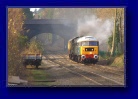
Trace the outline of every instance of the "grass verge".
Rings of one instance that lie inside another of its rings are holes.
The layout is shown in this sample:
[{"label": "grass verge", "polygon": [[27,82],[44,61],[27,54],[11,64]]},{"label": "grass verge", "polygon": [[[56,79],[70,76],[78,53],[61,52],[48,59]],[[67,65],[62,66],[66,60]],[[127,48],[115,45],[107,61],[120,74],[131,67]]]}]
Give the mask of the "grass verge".
[{"label": "grass verge", "polygon": [[[48,82],[49,75],[47,74],[45,70],[39,69],[32,68],[34,69],[30,69],[31,75],[30,75],[32,79],[29,83],[31,85],[35,86],[36,85],[43,86],[47,86],[51,85],[51,82]],[[37,82],[38,81],[40,82]]]},{"label": "grass verge", "polygon": [[114,57],[110,57],[106,58],[100,56],[99,59],[99,60],[98,64],[102,65],[113,66],[118,66],[123,67],[124,65],[124,54],[122,54],[122,55]]}]

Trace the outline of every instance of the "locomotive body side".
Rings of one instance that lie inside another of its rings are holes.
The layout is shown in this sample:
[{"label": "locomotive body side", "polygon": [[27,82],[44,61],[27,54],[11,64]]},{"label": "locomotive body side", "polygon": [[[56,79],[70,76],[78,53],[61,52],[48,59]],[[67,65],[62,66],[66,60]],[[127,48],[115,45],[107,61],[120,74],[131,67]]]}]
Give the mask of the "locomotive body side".
[{"label": "locomotive body side", "polygon": [[68,41],[68,53],[70,58],[72,57],[70,56],[77,55],[76,49],[78,49],[77,45],[76,47],[77,41],[77,39],[80,37],[75,37],[77,38],[74,38]]}]

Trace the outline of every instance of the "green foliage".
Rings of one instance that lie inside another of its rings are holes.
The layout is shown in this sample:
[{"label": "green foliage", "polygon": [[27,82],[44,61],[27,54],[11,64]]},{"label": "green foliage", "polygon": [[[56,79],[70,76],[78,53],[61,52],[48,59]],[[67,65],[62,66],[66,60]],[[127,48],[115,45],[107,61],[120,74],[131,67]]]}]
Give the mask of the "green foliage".
[{"label": "green foliage", "polygon": [[[48,80],[46,79],[50,77],[51,76],[44,71],[46,70],[40,70],[42,69],[38,70],[40,69],[36,70],[32,69],[31,71],[31,75],[30,75],[34,81],[42,81],[45,80],[43,81]],[[31,85],[42,85],[40,86],[45,85],[51,85],[53,83],[49,82],[31,82]]]},{"label": "green foliage", "polygon": [[112,34],[108,39],[108,43],[110,50],[112,46],[113,36]]},{"label": "green foliage", "polygon": [[37,14],[36,12],[34,18],[41,19],[52,19],[54,16],[54,9],[56,8],[44,8],[42,9],[42,8],[38,10],[40,11],[37,11]]},{"label": "green foliage", "polygon": [[100,58],[101,57],[105,59],[109,58],[109,54],[110,56],[109,52],[101,51],[99,51]]},{"label": "green foliage", "polygon": [[118,46],[120,40],[119,33],[119,28],[117,24],[115,34],[115,55],[119,55],[119,51]]},{"label": "green foliage", "polygon": [[[108,45],[111,50],[112,48],[113,47],[114,51],[113,49],[113,56],[116,56],[121,54],[121,51],[119,49],[119,44],[121,40],[122,42],[121,38],[122,40],[122,36],[120,35],[122,35],[120,30],[121,20],[120,21],[121,15],[120,17],[118,12],[115,18],[115,28],[114,32],[115,30],[114,34],[115,32],[114,37],[112,36],[114,35],[111,35],[108,39]],[[112,46],[113,40],[113,38],[114,38],[114,45],[113,43],[114,46]]]},{"label": "green foliage", "polygon": [[33,19],[33,12],[30,11],[30,8],[24,8],[23,11],[24,11],[24,15],[25,15],[27,20],[32,19]]},{"label": "green foliage", "polygon": [[38,15],[38,19],[41,19],[41,15]]},{"label": "green foliage", "polygon": [[47,12],[47,18],[52,19],[53,17],[53,13],[54,15],[53,11],[54,13],[53,9],[49,9]]},{"label": "green foliage", "polygon": [[28,37],[23,35],[19,35],[19,40],[20,48],[22,48],[26,46],[28,39]]},{"label": "green foliage", "polygon": [[35,40],[33,41],[29,42],[31,43],[27,43],[27,47],[23,53],[24,54],[42,54],[43,50],[42,45],[38,42],[37,42]]}]

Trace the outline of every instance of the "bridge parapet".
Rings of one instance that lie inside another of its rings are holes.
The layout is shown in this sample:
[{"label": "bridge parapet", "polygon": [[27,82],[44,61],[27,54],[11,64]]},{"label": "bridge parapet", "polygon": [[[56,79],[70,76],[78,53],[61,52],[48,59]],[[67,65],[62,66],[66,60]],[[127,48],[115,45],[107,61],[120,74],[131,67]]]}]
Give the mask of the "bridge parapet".
[{"label": "bridge parapet", "polygon": [[72,24],[77,24],[77,21],[64,19],[34,19],[30,20],[27,20],[26,19],[25,24],[61,24],[65,25]]},{"label": "bridge parapet", "polygon": [[29,40],[33,37],[39,34],[44,33],[50,33],[58,35],[62,37],[63,38],[68,40],[69,39],[73,36],[76,35],[76,30],[77,22],[72,20],[62,19],[35,19],[31,20],[26,20],[24,25],[26,30],[30,30],[29,31],[28,33],[25,33],[26,37],[27,35]]}]

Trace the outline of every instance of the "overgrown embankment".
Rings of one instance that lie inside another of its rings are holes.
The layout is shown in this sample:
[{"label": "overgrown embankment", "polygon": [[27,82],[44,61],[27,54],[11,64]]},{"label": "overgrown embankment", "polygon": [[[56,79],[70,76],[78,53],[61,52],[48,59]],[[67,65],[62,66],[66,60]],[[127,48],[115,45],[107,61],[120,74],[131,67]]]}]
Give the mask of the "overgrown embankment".
[{"label": "overgrown embankment", "polygon": [[111,62],[113,63],[109,65],[112,66],[124,66],[124,54],[122,55],[115,57],[113,62]]},{"label": "overgrown embankment", "polygon": [[99,62],[96,64],[102,65],[115,66],[124,66],[124,54],[119,55],[110,57],[109,53],[101,52],[100,51],[100,55]]}]

